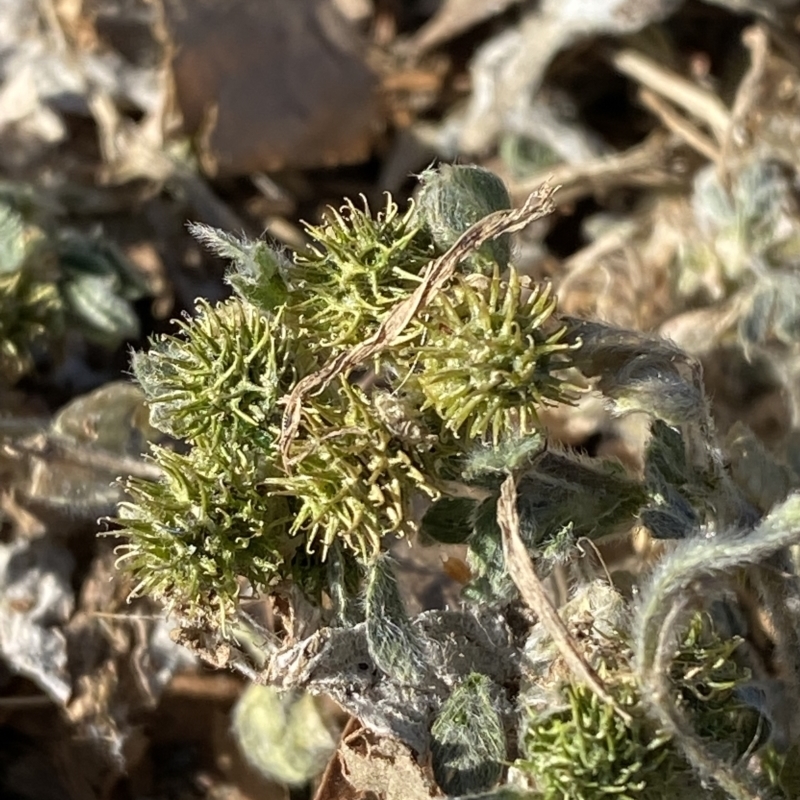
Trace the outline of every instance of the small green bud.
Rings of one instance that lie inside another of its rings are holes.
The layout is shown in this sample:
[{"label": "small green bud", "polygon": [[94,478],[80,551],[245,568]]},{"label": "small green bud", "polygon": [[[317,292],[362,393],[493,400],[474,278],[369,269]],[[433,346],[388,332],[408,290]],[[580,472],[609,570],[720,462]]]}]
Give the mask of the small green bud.
[{"label": "small green bud", "polygon": [[[476,223],[493,212],[510,208],[511,204],[507,189],[501,179],[490,171],[474,165],[444,165],[424,171],[419,177],[421,185],[417,201],[417,218],[429,231],[437,247],[443,251],[449,249],[463,233]],[[511,253],[510,235],[504,235],[494,240],[486,243],[465,262],[466,270],[490,275],[497,266],[501,271],[508,267]]]},{"label": "small green bud", "polygon": [[292,264],[288,257],[262,240],[251,240],[244,236],[238,237],[218,229],[198,223],[190,223],[188,227],[190,233],[210,250],[230,262],[225,278],[239,297],[251,303],[262,312],[272,312],[288,299],[288,291],[285,281]]}]

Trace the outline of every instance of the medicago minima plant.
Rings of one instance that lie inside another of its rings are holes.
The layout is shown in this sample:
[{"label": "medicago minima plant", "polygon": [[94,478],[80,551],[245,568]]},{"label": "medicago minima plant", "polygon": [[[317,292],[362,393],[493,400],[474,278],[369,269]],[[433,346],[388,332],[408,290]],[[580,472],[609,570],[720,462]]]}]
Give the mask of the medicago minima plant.
[{"label": "medicago minima plant", "polygon": [[[800,538],[800,498],[792,494],[760,503],[772,490],[756,476],[780,473],[788,492],[796,480],[743,429],[725,444],[716,439],[697,363],[667,340],[559,314],[553,290],[520,274],[512,262],[510,235],[553,209],[552,190],[545,187],[513,211],[501,180],[472,166],[445,166],[422,173],[416,201],[403,210],[389,197],[378,213],[350,201],[307,230],[311,244],[297,254],[195,224],[192,233],[228,262],[232,298],[213,305],[199,300],[194,314],[133,358],[133,371],[148,400],[152,423],[181,445],[152,449],[161,480],[129,479],[118,517],[122,564],[136,582],[134,592],[160,600],[181,621],[183,641],[220,664],[221,643],[229,664],[262,683],[329,694],[373,732],[399,740],[412,750],[432,789],[454,796],[557,798],[645,797],[796,797],[799,787],[791,768],[798,734],[795,718],[799,676],[800,595],[792,548]],[[639,465],[581,455],[555,441],[544,424],[550,409],[578,403],[585,396],[602,396],[610,414],[638,413],[650,421]],[[400,537],[419,547],[431,540],[464,548],[467,568],[461,608],[406,613],[390,548]],[[635,535],[657,542],[658,564],[621,582],[584,554]],[[245,599],[271,595],[279,622],[266,632],[245,612]],[[558,609],[546,583],[555,574],[573,587]]]}]

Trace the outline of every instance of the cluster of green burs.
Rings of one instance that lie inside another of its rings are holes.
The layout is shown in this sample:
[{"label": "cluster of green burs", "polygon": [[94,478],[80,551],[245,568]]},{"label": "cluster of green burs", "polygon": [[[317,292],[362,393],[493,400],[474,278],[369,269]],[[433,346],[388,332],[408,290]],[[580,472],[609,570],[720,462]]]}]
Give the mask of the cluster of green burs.
[{"label": "cluster of green burs", "polygon": [[555,376],[570,365],[571,344],[562,341],[566,330],[551,319],[555,304],[548,291],[532,286],[509,266],[510,245],[506,236],[472,253],[464,271],[411,322],[401,336],[355,374],[342,375],[329,386],[304,398],[298,430],[287,449],[279,446],[286,401],[299,382],[376,333],[390,312],[422,282],[424,270],[472,224],[510,203],[501,181],[482,169],[449,167],[424,175],[420,201],[403,213],[391,199],[373,219],[368,208],[348,204],[319,227],[306,227],[313,244],[291,257],[262,241],[246,241],[198,225],[193,228],[198,237],[232,262],[228,278],[235,296],[214,306],[202,301],[177,335],[156,337],[148,351],[133,355],[133,371],[149,403],[152,425],[189,446],[185,450],[157,448],[152,455],[165,474],[158,485],[133,479],[126,484],[133,501],[121,507],[120,520],[129,539],[127,563],[139,582],[137,591],[166,601],[186,615],[221,622],[234,610],[243,580],[263,591],[290,580],[318,604],[330,590],[332,570],[347,582],[382,551],[386,534],[410,535],[417,529],[411,507],[418,494],[437,499],[447,481],[460,472],[460,460],[473,442],[499,438],[512,429],[533,432],[541,404],[571,397],[569,384]]},{"label": "cluster of green burs", "polygon": [[[130,498],[119,510],[124,565],[136,581],[135,593],[157,598],[189,625],[224,635],[243,595],[300,592],[332,626],[366,622],[375,661],[404,685],[419,680],[410,644],[405,659],[381,653],[382,644],[413,643],[386,552],[393,536],[466,545],[471,578],[463,590],[464,601],[480,608],[519,608],[519,595],[506,570],[497,515],[501,484],[510,473],[517,475],[520,532],[540,577],[574,563],[590,542],[628,535],[636,524],[657,540],[682,540],[634,602],[596,576],[584,582],[562,614],[576,641],[617,702],[611,707],[570,674],[546,633],[534,631],[525,645],[513,720],[499,710],[496,686],[480,673],[469,674],[438,713],[431,732],[433,771],[442,790],[451,795],[593,798],[744,797],[752,786],[790,796],[785,762],[775,755],[775,677],[763,682],[747,656],[749,625],[730,611],[739,595],[761,591],[746,568],[788,547],[796,508],[763,519],[729,477],[725,454],[717,446],[696,369],[676,347],[652,337],[558,315],[550,286],[534,284],[513,267],[508,233],[482,242],[463,256],[456,271],[389,336],[386,322],[465,232],[511,204],[500,179],[473,166],[445,166],[422,173],[416,200],[403,212],[390,197],[374,217],[365,201],[330,211],[322,225],[305,227],[312,244],[297,254],[194,224],[193,234],[228,261],[232,298],[214,305],[201,301],[175,334],[155,337],[148,351],[134,354],[132,371],[145,393],[153,424],[177,443],[152,449],[163,476],[157,483],[133,478],[124,483]],[[590,389],[603,397],[610,412],[644,411],[651,419],[649,440],[638,472],[611,460],[587,458],[548,441],[542,422],[543,408],[573,402]],[[753,530],[754,547],[716,551],[704,530]],[[336,361],[349,366],[304,392],[298,388]],[[716,604],[704,600],[705,580],[725,575]],[[363,342],[380,342],[360,364],[346,360]],[[373,634],[392,616],[392,636]]]}]

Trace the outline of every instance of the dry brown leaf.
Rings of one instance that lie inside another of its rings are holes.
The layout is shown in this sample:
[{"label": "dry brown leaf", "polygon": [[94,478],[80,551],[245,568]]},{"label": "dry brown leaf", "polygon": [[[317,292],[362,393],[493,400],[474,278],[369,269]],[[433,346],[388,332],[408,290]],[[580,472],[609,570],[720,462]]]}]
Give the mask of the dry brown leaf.
[{"label": "dry brown leaf", "polygon": [[485,243],[502,235],[518,231],[534,221],[553,212],[553,195],[558,188],[545,184],[529,196],[523,206],[517,209],[497,211],[484,218],[465,231],[447,252],[429,264],[417,289],[407,298],[396,305],[372,337],[331,360],[321,369],[298,382],[288,399],[283,421],[283,430],[280,445],[285,461],[289,465],[288,450],[299,426],[303,398],[313,390],[326,388],[338,375],[345,375],[356,366],[366,361],[396,341],[417,313],[427,305],[454,273],[461,262]]},{"label": "dry brown leaf", "polygon": [[[346,778],[343,771],[343,763],[339,756],[338,748],[326,768],[321,778],[313,800],[361,800],[362,794],[356,791]],[[343,729],[340,739],[340,747],[342,742],[358,731],[362,727],[357,718],[351,716]]]}]

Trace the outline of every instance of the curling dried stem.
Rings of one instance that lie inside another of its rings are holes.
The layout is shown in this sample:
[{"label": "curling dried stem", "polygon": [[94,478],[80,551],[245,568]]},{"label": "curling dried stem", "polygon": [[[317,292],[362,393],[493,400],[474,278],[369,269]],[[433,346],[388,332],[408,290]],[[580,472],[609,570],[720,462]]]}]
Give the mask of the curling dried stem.
[{"label": "curling dried stem", "polygon": [[614,709],[617,714],[629,725],[633,719],[616,701],[607,689],[598,675],[577,648],[574,640],[546,593],[534,570],[531,560],[519,533],[519,517],[517,509],[517,487],[515,477],[511,473],[503,483],[497,512],[497,520],[502,533],[504,559],[510,576],[517,587],[523,600],[530,609],[534,611],[549,633],[565,662],[576,676],[583,681],[597,696]]},{"label": "curling dried stem", "polygon": [[497,211],[485,217],[465,231],[445,254],[429,263],[416,290],[404,300],[397,304],[370,338],[331,360],[323,368],[299,381],[288,397],[283,420],[280,447],[286,465],[291,466],[288,450],[299,427],[303,400],[309,393],[324,389],[339,375],[345,375],[356,366],[363,363],[395,342],[419,311],[425,308],[452,276],[462,261],[486,243],[503,235],[521,230],[534,221],[554,211],[553,195],[558,188],[545,185],[531,195],[520,209]]},{"label": "curling dried stem", "polygon": [[669,676],[671,664],[675,655],[676,644],[682,623],[686,618],[693,604],[693,598],[688,594],[678,599],[668,612],[659,633],[657,646],[653,662],[645,677],[646,694],[664,729],[671,734],[692,765],[706,777],[711,778],[734,800],[763,800],[763,795],[759,793],[727,763],[710,751],[703,740],[695,733],[689,720],[672,699],[672,687]]},{"label": "curling dried stem", "polygon": [[635,626],[635,662],[641,683],[654,711],[669,731],[675,734],[677,742],[691,762],[702,774],[714,780],[736,800],[748,800],[757,796],[730,767],[709,751],[672,701],[668,676],[681,626],[689,609],[708,599],[712,579],[739,568],[758,564],[795,543],[800,537],[800,494],[794,494],[777,507],[757,528],[744,534],[726,534],[708,540],[698,538],[685,543],[664,560],[644,593]]}]

